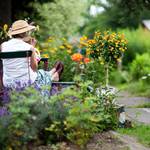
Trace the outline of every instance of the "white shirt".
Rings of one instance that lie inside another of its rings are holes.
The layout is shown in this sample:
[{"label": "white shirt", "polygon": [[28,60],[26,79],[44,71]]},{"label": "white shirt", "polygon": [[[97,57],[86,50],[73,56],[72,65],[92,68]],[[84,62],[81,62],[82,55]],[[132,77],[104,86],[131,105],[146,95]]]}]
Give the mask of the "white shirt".
[{"label": "white shirt", "polygon": [[[31,84],[32,83],[34,82],[37,76],[37,73],[33,71],[31,67],[30,66],[30,62],[29,64],[30,58],[14,58],[12,59],[3,59],[3,82],[4,86],[9,86],[7,87],[15,86],[16,83],[19,82],[22,84],[28,84],[30,80]],[[1,51],[4,52],[9,52],[20,51],[31,50],[33,46],[25,42],[21,39],[17,39],[15,38],[10,40],[6,42],[4,42],[1,46]]]}]

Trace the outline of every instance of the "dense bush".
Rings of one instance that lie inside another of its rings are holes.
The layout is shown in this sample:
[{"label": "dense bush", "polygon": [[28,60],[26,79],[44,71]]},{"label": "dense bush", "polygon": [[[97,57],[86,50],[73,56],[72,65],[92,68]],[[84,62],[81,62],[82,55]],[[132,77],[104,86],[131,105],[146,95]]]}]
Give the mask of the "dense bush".
[{"label": "dense bush", "polygon": [[[110,129],[115,128],[117,124],[117,119],[116,110],[114,102],[114,95],[109,93],[96,95],[94,89],[90,92],[87,90],[89,85],[92,85],[92,82],[80,82],[77,86],[73,86],[68,88],[64,90],[60,94],[52,96],[48,99],[43,99],[39,92],[32,88],[28,88],[23,91],[16,92],[14,91],[12,92],[11,101],[7,105],[9,112],[8,116],[7,114],[0,117],[0,141],[1,149],[12,148],[17,149],[21,149],[24,147],[37,145],[42,144],[48,144],[64,140],[66,139],[78,145],[83,146],[92,135],[97,132]],[[78,78],[75,82],[79,82]]]},{"label": "dense bush", "polygon": [[137,55],[135,61],[134,59],[130,66],[130,69],[132,77],[133,80],[137,80],[150,73],[150,61],[149,57],[150,59],[150,55],[149,53],[145,53],[141,55]]},{"label": "dense bush", "polygon": [[140,54],[150,51],[150,41],[149,43],[150,36],[149,31],[142,29],[144,28],[140,28],[136,30],[130,30],[126,29],[124,30],[120,30],[120,32],[124,33],[126,38],[128,42],[127,46],[127,50],[125,54],[124,53],[123,61],[123,65],[127,65],[128,64],[134,60],[136,56],[136,54]]},{"label": "dense bush", "polygon": [[42,129],[46,126],[46,122],[48,117],[48,112],[49,108],[45,101],[42,97],[39,92],[38,92],[33,88],[26,88],[25,90],[21,91],[17,91],[15,90],[11,92],[11,101],[6,105],[9,112],[8,116],[6,114],[0,117],[0,142],[1,148],[9,146],[16,149],[22,148],[25,144],[32,140],[38,140],[38,135]]},{"label": "dense bush", "polygon": [[127,71],[123,71],[118,69],[113,69],[111,73],[110,74],[110,84],[112,85],[116,85],[116,86],[121,84],[128,83],[129,83],[129,82],[131,79],[130,75]]}]

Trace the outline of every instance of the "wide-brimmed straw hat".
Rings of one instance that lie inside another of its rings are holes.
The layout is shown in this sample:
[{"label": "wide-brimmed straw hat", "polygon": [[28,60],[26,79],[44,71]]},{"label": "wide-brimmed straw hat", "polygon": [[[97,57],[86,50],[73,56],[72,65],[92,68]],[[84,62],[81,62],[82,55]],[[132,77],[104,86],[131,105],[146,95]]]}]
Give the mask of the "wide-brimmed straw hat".
[{"label": "wide-brimmed straw hat", "polygon": [[36,27],[31,25],[26,22],[28,21],[21,20],[17,20],[19,21],[15,21],[12,25],[8,32],[9,37],[10,36],[19,34],[24,33],[28,31],[30,31],[36,28]]}]

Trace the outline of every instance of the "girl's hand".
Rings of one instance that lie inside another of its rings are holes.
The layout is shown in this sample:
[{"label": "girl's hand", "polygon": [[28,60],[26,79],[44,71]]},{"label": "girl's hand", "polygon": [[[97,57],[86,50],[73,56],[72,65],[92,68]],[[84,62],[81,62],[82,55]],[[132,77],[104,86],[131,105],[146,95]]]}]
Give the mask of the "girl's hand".
[{"label": "girl's hand", "polygon": [[31,38],[30,43],[34,48],[37,42],[35,38]]},{"label": "girl's hand", "polygon": [[41,58],[40,53],[38,49],[35,50],[36,56],[36,58],[38,62],[39,62]]}]

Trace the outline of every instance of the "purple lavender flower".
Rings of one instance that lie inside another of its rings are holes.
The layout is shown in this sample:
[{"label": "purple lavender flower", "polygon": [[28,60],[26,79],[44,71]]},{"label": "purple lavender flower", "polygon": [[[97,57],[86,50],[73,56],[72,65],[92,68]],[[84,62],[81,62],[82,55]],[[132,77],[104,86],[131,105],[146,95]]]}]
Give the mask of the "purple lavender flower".
[{"label": "purple lavender flower", "polygon": [[2,117],[9,114],[9,113],[6,107],[0,107],[0,117]]},{"label": "purple lavender flower", "polygon": [[8,103],[10,100],[10,95],[9,95],[10,93],[10,89],[6,88],[5,87],[2,91],[1,95],[0,93],[0,98],[3,105]]},{"label": "purple lavender flower", "polygon": [[57,85],[52,85],[50,92],[50,95],[53,96],[53,95],[58,94],[59,90],[58,92],[58,88]]},{"label": "purple lavender flower", "polygon": [[41,87],[37,84],[35,82],[34,86],[35,90],[40,91],[41,91]]}]

